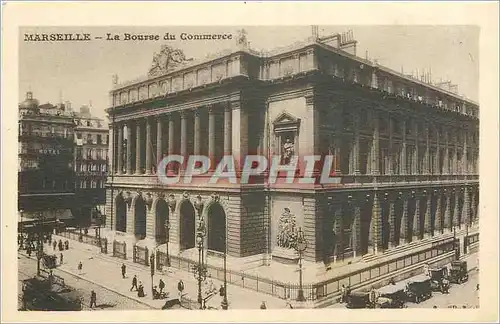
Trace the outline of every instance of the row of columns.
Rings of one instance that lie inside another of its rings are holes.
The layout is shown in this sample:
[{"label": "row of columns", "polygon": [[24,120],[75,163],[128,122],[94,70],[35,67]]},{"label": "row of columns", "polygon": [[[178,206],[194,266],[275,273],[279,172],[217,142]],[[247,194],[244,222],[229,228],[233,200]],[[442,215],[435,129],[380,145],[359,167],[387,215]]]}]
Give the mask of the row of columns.
[{"label": "row of columns", "polygon": [[[117,166],[115,172],[121,174],[125,163],[126,174],[142,174],[141,163],[142,152],[145,150],[145,174],[149,175],[155,172],[153,165],[153,139],[152,126],[155,119],[151,117],[146,117],[141,120],[130,120],[125,123],[115,123],[113,130],[117,129],[117,142],[113,141],[113,152],[115,148],[117,152]],[[167,152],[170,155],[177,153],[186,158],[188,157],[188,110],[179,111],[180,121],[180,147],[179,152],[175,152],[175,141],[177,132],[175,120],[173,113],[155,116],[156,120],[156,155],[158,162]],[[224,145],[223,149],[226,156],[232,153],[232,127],[233,125],[232,110],[240,108],[239,104],[233,104],[229,103],[224,106],[224,132],[223,139]],[[217,106],[212,105],[206,107],[208,111],[208,155],[212,160],[215,156],[216,144],[216,124],[215,117]],[[194,145],[193,149],[195,155],[201,155],[202,145],[200,108],[193,109],[194,137]],[[163,153],[164,141],[164,126],[163,117],[168,117],[168,151]],[[123,161],[124,125],[126,125],[128,142],[126,146],[126,161]],[[135,171],[132,162],[133,154],[131,142],[135,125]],[[142,128],[145,123],[146,132],[146,139],[142,138]]]},{"label": "row of columns", "polygon": [[380,250],[445,233],[449,233],[455,228],[472,225],[477,220],[478,210],[478,190],[467,187],[462,189],[452,190],[427,190],[420,193],[411,192],[407,194],[382,194],[377,192],[356,198],[350,196],[346,199],[330,202],[330,215],[333,219],[333,255],[338,257],[347,248],[344,236],[345,226],[349,227],[352,234],[351,247],[355,257],[357,253],[376,253]]},{"label": "row of columns", "polygon": [[[397,174],[394,166],[395,158],[399,162],[400,168],[398,174],[404,175],[411,174],[435,174],[476,174],[478,153],[474,149],[468,157],[468,131],[464,129],[463,144],[459,149],[458,136],[455,137],[454,145],[450,145],[450,136],[448,132],[444,132],[444,146],[437,131],[435,135],[436,141],[435,149],[431,151],[430,131],[428,125],[425,126],[423,134],[419,134],[416,122],[411,125],[413,135],[410,141],[407,137],[407,122],[402,120],[401,129],[401,143],[397,146],[394,139],[394,127],[392,118],[389,118],[388,137],[383,143],[387,142],[388,155],[382,157],[385,161],[386,166],[385,170],[380,170],[381,146],[379,123],[380,118],[377,113],[373,111],[371,127],[372,135],[369,141],[370,145],[366,154],[368,155],[366,168],[367,174],[376,175],[383,173],[389,175]],[[353,137],[349,141],[349,151],[343,154],[348,154],[349,166],[348,172],[352,175],[361,175],[361,140],[359,114],[355,112],[353,123]],[[343,134],[337,133],[331,133],[330,138],[332,150],[330,154],[339,155]],[[343,174],[339,163],[337,163],[336,174]],[[459,164],[460,148],[462,152],[462,157]],[[421,145],[422,135],[426,145]],[[431,160],[434,165],[434,170],[431,170]],[[411,164],[407,163],[407,158],[411,158]],[[443,158],[441,163],[441,151],[443,151]],[[420,158],[422,158],[422,164],[420,168]],[[340,161],[341,156],[335,160]],[[419,151],[423,146],[423,152]]]}]

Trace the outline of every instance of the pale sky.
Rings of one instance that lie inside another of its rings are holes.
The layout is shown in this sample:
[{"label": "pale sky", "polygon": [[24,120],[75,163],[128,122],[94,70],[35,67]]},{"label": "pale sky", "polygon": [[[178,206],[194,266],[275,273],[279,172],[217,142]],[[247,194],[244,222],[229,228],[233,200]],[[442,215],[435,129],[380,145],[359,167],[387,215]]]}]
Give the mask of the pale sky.
[{"label": "pale sky", "polygon": [[[70,101],[74,110],[79,110],[80,105],[92,103],[92,115],[105,118],[105,110],[109,105],[109,94],[112,84],[112,75],[117,73],[120,82],[133,79],[147,74],[154,53],[159,51],[161,45],[167,43],[172,46],[183,50],[187,57],[197,58],[235,46],[238,29],[245,28],[251,48],[268,50],[303,40],[311,35],[311,26],[272,27],[264,26],[176,27],[166,26],[164,27],[74,27],[52,27],[20,28],[19,71],[19,102],[24,100],[26,91],[31,90],[40,103],[59,103],[61,94],[64,101]],[[378,59],[379,64],[389,67],[399,72],[402,66],[405,73],[432,70],[432,81],[449,80],[458,85],[458,93],[478,102],[479,58],[479,27],[469,26],[319,26],[320,36],[351,29],[358,44],[357,55],[364,58],[367,50],[369,60]],[[162,35],[168,33],[177,35],[177,41],[116,41],[96,40],[89,42],[23,42],[24,33],[52,33],[82,32],[106,38],[106,33],[153,33]],[[178,36],[183,32],[190,33],[233,33],[233,40],[197,41],[181,41]]]}]

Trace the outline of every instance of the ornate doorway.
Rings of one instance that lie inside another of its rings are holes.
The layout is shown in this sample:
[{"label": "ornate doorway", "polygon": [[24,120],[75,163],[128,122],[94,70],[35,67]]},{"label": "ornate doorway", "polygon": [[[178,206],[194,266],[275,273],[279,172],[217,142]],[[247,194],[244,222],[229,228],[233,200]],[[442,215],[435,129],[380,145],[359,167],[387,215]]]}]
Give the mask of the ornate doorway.
[{"label": "ornate doorway", "polygon": [[219,203],[214,203],[209,207],[208,214],[208,249],[210,250],[224,253],[226,250],[226,216],[224,211],[222,207]]},{"label": "ornate doorway", "polygon": [[155,225],[155,239],[156,243],[161,244],[166,242],[166,222],[169,218],[169,209],[167,204],[164,199],[159,199],[156,206]]},{"label": "ornate doorway", "polygon": [[189,201],[185,200],[180,207],[180,248],[181,250],[195,247],[195,232],[196,228],[195,211],[193,205]]},{"label": "ornate doorway", "polygon": [[115,227],[116,231],[125,232],[126,232],[126,212],[127,208],[126,203],[123,198],[121,194],[118,194],[116,198],[115,204],[116,216],[116,222]]},{"label": "ornate doorway", "polygon": [[146,206],[144,201],[142,197],[138,197],[135,203],[135,207],[134,228],[134,232],[135,236],[139,239],[144,239],[146,236]]}]

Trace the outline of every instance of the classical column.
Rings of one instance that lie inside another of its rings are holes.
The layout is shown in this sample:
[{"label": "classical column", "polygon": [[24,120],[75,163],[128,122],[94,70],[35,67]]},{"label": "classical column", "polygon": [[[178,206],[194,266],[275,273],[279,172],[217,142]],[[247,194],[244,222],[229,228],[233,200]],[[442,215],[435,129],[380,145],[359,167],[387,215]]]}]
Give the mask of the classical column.
[{"label": "classical column", "polygon": [[430,191],[426,191],[426,197],[423,199],[426,199],[426,208],[424,216],[424,237],[428,237],[432,236],[433,232],[432,219],[431,210],[432,200],[432,196]]},{"label": "classical column", "polygon": [[[185,162],[188,154],[187,151],[187,146],[188,142],[187,135],[187,112],[183,110],[183,111],[180,112],[181,124],[181,131],[180,150],[180,154],[183,158],[184,162]],[[186,163],[181,163],[181,168],[184,168],[185,164]]]},{"label": "classical column", "polygon": [[445,197],[445,205],[444,220],[444,224],[443,226],[446,231],[447,232],[451,231],[453,224],[452,226],[451,211],[451,192],[445,189],[444,195]]},{"label": "classical column", "polygon": [[473,188],[471,192],[470,199],[471,200],[470,205],[470,222],[471,224],[476,222],[476,196]]},{"label": "classical column", "polygon": [[464,187],[464,200],[462,210],[462,223],[468,226],[471,224],[470,219],[470,202],[469,189],[468,187]]},{"label": "classical column", "polygon": [[379,144],[379,117],[377,112],[374,112],[372,121],[373,123],[373,138],[372,149],[371,158],[372,166],[372,170],[371,170],[373,175],[378,175],[380,174],[379,165],[380,153]]},{"label": "classical column", "polygon": [[334,149],[333,153],[334,155],[335,175],[339,177],[342,173],[341,166],[341,144],[342,138],[341,134],[337,133],[336,133],[333,140],[334,142]]},{"label": "classical column", "polygon": [[360,153],[360,131],[359,112],[355,110],[354,115],[353,126],[354,138],[352,151],[353,155],[353,169],[355,175],[359,175],[360,173],[360,161],[359,157]]},{"label": "classical column", "polygon": [[412,174],[416,175],[420,173],[419,166],[419,145],[418,130],[418,126],[417,122],[414,122],[412,126],[413,126],[414,133],[413,131],[414,139],[414,151],[412,165],[413,171],[412,169]]},{"label": "classical column", "polygon": [[373,255],[374,254],[378,254],[378,250],[381,246],[382,219],[381,214],[381,208],[379,198],[379,194],[375,191],[373,200],[371,220],[371,229],[370,227],[371,235],[371,242],[368,243],[371,245]]},{"label": "classical column", "polygon": [[[232,138],[231,142],[232,146],[232,154],[234,158],[235,162],[235,166],[238,170],[242,167],[243,163],[248,151],[248,113],[247,109],[244,105],[244,103],[239,100],[231,101],[232,115]],[[307,105],[307,99],[306,102]]]},{"label": "classical column", "polygon": [[356,201],[354,206],[354,210],[352,232],[352,241],[353,257],[356,257],[360,246],[360,238],[361,232],[360,234],[361,213],[361,208],[358,201]]},{"label": "classical column", "polygon": [[174,153],[175,145],[175,125],[174,116],[171,114],[169,114],[168,117],[168,153],[169,155],[173,155],[175,152]]},{"label": "classical column", "polygon": [[109,140],[107,144],[108,144],[108,156],[109,166],[108,173],[116,173],[116,160],[115,162],[116,156],[116,150],[115,146],[117,141],[115,140],[116,134],[115,129],[116,125],[110,123],[108,133]]},{"label": "classical column", "polygon": [[444,139],[445,141],[444,148],[443,167],[443,174],[450,174],[449,161],[449,134],[447,129],[445,128],[443,128]]},{"label": "classical column", "polygon": [[425,128],[425,136],[426,144],[424,154],[424,171],[423,173],[428,175],[429,173],[430,175],[430,158],[429,154],[430,148],[430,142],[429,127],[426,123]]},{"label": "classical column", "polygon": [[441,174],[440,157],[441,152],[440,151],[440,141],[439,126],[436,126],[436,144],[435,163],[435,169],[434,174]]},{"label": "classical column", "polygon": [[413,216],[412,237],[412,241],[416,241],[421,238],[420,237],[421,232],[420,223],[421,212],[420,209],[421,197],[420,199],[418,192],[417,194],[416,192],[414,201],[415,205]]},{"label": "classical column", "polygon": [[136,125],[136,155],[135,172],[136,174],[140,174],[142,173],[141,166],[141,159],[142,143],[141,128],[141,124],[140,120],[137,120]]},{"label": "classical column", "polygon": [[[117,124],[118,128],[117,150],[117,173],[122,175],[123,171],[123,125],[121,124]],[[128,154],[127,156],[127,161],[128,159]]]},{"label": "classical column", "polygon": [[468,174],[468,166],[467,149],[467,138],[468,134],[467,130],[464,130],[463,152],[462,161],[462,174]]},{"label": "classical column", "polygon": [[164,152],[163,151],[163,123],[162,116],[158,116],[157,119],[157,128],[156,153],[157,163],[158,163],[162,160]]},{"label": "classical column", "polygon": [[131,121],[129,121],[127,125],[127,158],[126,173],[128,174],[132,174],[132,129],[133,125]]},{"label": "classical column", "polygon": [[208,124],[208,155],[211,162],[210,164],[211,164],[212,169],[215,169],[215,107],[213,106],[209,106],[208,109],[208,119],[209,117]]},{"label": "classical column", "polygon": [[146,148],[146,154],[145,161],[146,167],[145,174],[147,175],[151,174],[152,164],[152,128],[151,130],[152,119],[150,118],[146,118],[146,144],[145,142]]},{"label": "classical column", "polygon": [[194,154],[197,155],[201,155],[201,137],[200,139],[201,133],[200,116],[200,112],[197,108],[194,111]]},{"label": "classical column", "polygon": [[389,208],[389,213],[388,217],[389,221],[389,230],[388,247],[391,248],[395,245],[395,241],[396,227],[395,229],[396,223],[396,211],[395,204],[396,206],[396,201],[395,199],[391,199],[390,195],[388,198]]},{"label": "classical column", "polygon": [[440,191],[435,190],[436,200],[436,205],[434,221],[434,226],[435,232],[442,233],[443,233],[443,229],[442,210],[442,195]]},{"label": "classical column", "polygon": [[402,175],[406,175],[407,173],[407,160],[406,162],[407,154],[407,145],[406,140],[407,142],[406,135],[406,120],[403,120],[401,123],[402,141],[401,145],[401,149],[400,162],[401,166],[400,170]]},{"label": "classical column", "polygon": [[394,173],[394,152],[393,133],[393,127],[394,129],[393,121],[392,117],[389,117],[389,158],[388,173],[389,175],[393,175]]},{"label": "classical column", "polygon": [[[224,111],[224,154],[227,155],[231,155],[232,151],[232,145],[231,141],[232,137],[232,109],[229,103],[225,106]],[[267,136],[264,136],[264,147],[267,147]],[[263,152],[266,156],[267,158],[267,149],[264,149]],[[267,129],[265,127],[264,131],[266,135]]]},{"label": "classical column", "polygon": [[458,142],[459,136],[458,129],[456,129],[455,132],[454,140],[455,140],[454,146],[453,163],[453,174],[455,174],[455,175],[459,173],[458,170],[458,155],[459,149]]},{"label": "classical column", "polygon": [[400,232],[399,243],[400,245],[408,242],[409,241],[409,237],[408,232],[409,226],[408,207],[409,201],[408,197],[401,196],[402,202],[402,211],[400,227]]},{"label": "classical column", "polygon": [[455,193],[454,205],[453,218],[453,226],[459,226],[459,197],[460,193],[459,190],[456,190]]}]

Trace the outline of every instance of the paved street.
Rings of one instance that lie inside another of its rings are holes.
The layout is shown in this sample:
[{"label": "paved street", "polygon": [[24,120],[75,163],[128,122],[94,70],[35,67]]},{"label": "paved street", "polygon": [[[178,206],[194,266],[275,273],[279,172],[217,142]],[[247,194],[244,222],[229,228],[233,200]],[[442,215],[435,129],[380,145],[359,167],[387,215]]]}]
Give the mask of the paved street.
[{"label": "paved street", "polygon": [[449,291],[449,294],[442,294],[439,292],[433,292],[433,297],[418,304],[412,303],[407,303],[408,308],[433,308],[433,306],[437,306],[437,308],[446,308],[455,305],[459,308],[465,306],[468,308],[479,306],[479,291],[476,291],[476,287],[479,278],[478,271],[474,270],[469,273],[469,280],[462,284],[452,284]]},{"label": "paved street", "polygon": [[[469,280],[465,283],[459,285],[455,284],[452,284],[449,291],[449,294],[443,294],[439,292],[433,292],[433,297],[418,304],[407,301],[406,306],[409,308],[433,308],[434,305],[438,308],[447,308],[454,305],[461,309],[464,305],[469,308],[479,306],[479,293],[476,289],[479,277],[478,272],[475,267],[477,266],[478,259],[478,254],[475,253],[462,258],[468,262],[469,276]],[[345,308],[346,304],[335,303],[327,308]]]},{"label": "paved street", "polygon": [[[131,309],[149,309],[151,308],[132,299],[124,297],[110,290],[104,288],[91,282],[79,278],[55,268],[54,274],[60,276],[65,280],[65,284],[74,288],[83,294],[83,303],[87,306],[90,304],[90,293],[93,289],[97,295],[97,307],[93,310],[105,310],[114,309],[118,310]],[[22,283],[21,285],[21,280],[31,278],[36,275],[36,267],[37,263],[35,257],[29,258],[24,255],[18,255],[19,277],[19,293],[21,293]],[[86,306],[84,310],[90,310]]]},{"label": "paved street", "polygon": [[[58,269],[90,281],[102,286],[107,289],[159,310],[165,304],[165,300],[151,300],[151,283],[150,268],[137,264],[132,263],[132,260],[124,260],[100,253],[98,248],[74,241],[70,241],[70,249],[64,252],[64,263]],[[261,302],[265,301],[268,309],[286,308],[286,301],[261,293],[228,284],[228,300],[230,309],[259,309]],[[177,296],[177,283],[181,278],[185,285],[184,296],[193,301],[197,300],[198,286],[193,274],[172,268],[173,272],[162,274],[156,273],[154,277],[154,284],[157,285],[161,277],[166,285],[165,289],[172,296]],[[146,297],[138,298],[136,291],[130,291],[131,282],[134,275],[138,276],[138,281],[142,281],[145,289]],[[220,308],[222,298],[217,294],[206,302],[207,308]],[[124,280],[121,275],[121,266],[124,262],[127,267],[127,274]],[[218,280],[213,279],[214,285],[217,289],[224,283]],[[52,253],[52,247],[45,245],[46,253]],[[80,260],[84,266],[81,272],[77,267]],[[56,255],[60,255],[57,250]],[[99,300],[99,292],[97,295]]]}]

